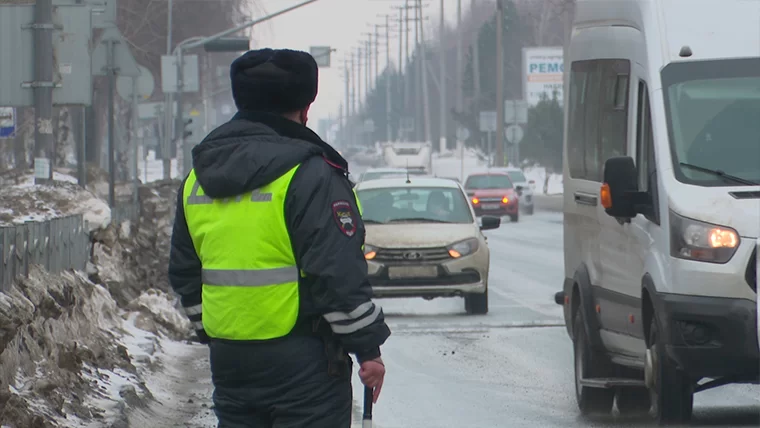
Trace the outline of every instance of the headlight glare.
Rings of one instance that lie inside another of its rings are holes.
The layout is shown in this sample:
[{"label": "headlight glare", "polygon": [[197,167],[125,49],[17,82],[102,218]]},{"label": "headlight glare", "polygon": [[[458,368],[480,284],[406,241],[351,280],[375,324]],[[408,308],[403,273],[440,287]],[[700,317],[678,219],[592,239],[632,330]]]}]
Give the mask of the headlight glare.
[{"label": "headlight glare", "polygon": [[479,246],[478,240],[475,238],[469,238],[471,239],[464,240],[451,245],[447,247],[449,254],[452,258],[458,258],[466,256],[476,252]]},{"label": "headlight glare", "polygon": [[364,251],[365,259],[367,260],[371,260],[375,258],[377,254],[377,248],[373,246],[365,244],[364,247]]},{"label": "headlight glare", "polygon": [[739,246],[740,238],[737,232],[731,228],[703,222],[683,217],[671,211],[670,216],[671,244],[671,256],[683,259],[716,263],[726,263],[731,259]]}]

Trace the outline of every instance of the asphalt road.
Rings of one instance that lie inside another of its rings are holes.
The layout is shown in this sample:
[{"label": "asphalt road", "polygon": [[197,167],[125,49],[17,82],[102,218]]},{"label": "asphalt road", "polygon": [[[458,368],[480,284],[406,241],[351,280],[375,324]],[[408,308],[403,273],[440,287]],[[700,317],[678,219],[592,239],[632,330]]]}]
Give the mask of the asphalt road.
[{"label": "asphalt road", "polygon": [[[575,401],[571,342],[565,331],[560,307],[553,303],[553,293],[560,288],[563,277],[561,213],[539,212],[533,216],[522,216],[519,223],[504,222],[499,230],[486,232],[491,250],[490,297],[490,313],[484,316],[469,316],[464,313],[463,300],[458,298],[427,301],[420,299],[378,300],[383,306],[393,333],[384,349],[384,358],[388,370],[386,384],[374,411],[375,426],[379,428],[414,427],[446,428],[539,427],[643,427],[654,426],[647,418],[623,419],[613,416],[591,420],[580,418]],[[696,394],[694,426],[760,426],[760,387],[737,384]],[[361,392],[361,384],[355,379],[355,389]]]},{"label": "asphalt road", "polygon": [[[500,229],[487,232],[492,263],[489,281],[490,313],[483,316],[467,316],[462,298],[426,300],[420,299],[380,299],[393,333],[382,352],[388,372],[381,397],[374,409],[374,426],[378,428],[493,428],[646,427],[655,426],[646,418],[622,419],[613,415],[590,420],[579,417],[574,395],[572,346],[565,330],[560,307],[553,303],[553,294],[560,289],[563,278],[562,213],[543,205],[536,205],[540,210],[533,216],[522,215],[518,223],[504,221]],[[163,394],[166,406],[164,427],[211,428],[216,426],[211,407],[211,387],[207,372],[207,352],[201,347],[194,347],[178,357],[186,362],[187,374],[176,373]],[[696,394],[693,426],[713,426],[736,427],[760,425],[760,386],[731,385]],[[356,427],[360,426],[363,387],[354,376]],[[151,412],[156,423],[161,412]]]}]

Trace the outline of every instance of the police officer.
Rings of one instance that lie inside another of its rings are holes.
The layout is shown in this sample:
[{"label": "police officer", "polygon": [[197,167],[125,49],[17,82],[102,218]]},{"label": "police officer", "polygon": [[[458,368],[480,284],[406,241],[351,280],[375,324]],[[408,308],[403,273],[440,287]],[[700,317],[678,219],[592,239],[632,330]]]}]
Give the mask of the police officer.
[{"label": "police officer", "polygon": [[374,389],[376,402],[386,374],[379,348],[391,334],[381,308],[372,302],[363,249],[365,230],[344,159],[306,126],[310,106],[317,96],[318,68],[313,56],[301,51],[263,49],[247,52],[232,63],[230,73],[233,97],[239,112],[231,120],[213,131],[193,151],[193,168],[179,190],[169,266],[170,280],[201,342],[209,344],[215,410],[220,428],[259,427],[350,428],[352,411],[351,362],[349,352],[359,361],[361,382]]}]

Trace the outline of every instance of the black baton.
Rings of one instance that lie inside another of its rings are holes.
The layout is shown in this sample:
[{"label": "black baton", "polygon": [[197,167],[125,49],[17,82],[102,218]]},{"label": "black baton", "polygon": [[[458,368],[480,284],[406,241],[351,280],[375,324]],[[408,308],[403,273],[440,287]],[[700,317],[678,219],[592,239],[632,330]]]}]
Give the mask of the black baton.
[{"label": "black baton", "polygon": [[364,406],[363,415],[362,428],[372,428],[372,417],[373,397],[374,393],[373,388],[365,386],[364,391]]}]

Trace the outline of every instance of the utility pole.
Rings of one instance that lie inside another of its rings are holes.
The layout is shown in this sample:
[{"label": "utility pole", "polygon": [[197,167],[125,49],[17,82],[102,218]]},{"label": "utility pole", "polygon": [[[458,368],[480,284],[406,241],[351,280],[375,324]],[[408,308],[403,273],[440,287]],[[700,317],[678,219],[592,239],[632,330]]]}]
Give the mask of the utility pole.
[{"label": "utility pole", "polygon": [[115,102],[114,98],[116,74],[115,59],[115,45],[116,41],[108,39],[107,50],[108,91],[108,160],[109,182],[109,207],[115,208],[115,175],[116,171],[115,158],[115,126],[114,122],[115,118]]},{"label": "utility pole", "polygon": [[[171,93],[165,94],[165,100],[164,113],[165,111],[163,130],[163,138],[160,143],[162,148],[163,179],[167,180],[171,179],[171,149],[170,144],[172,132],[171,114],[173,110],[173,97]],[[172,50],[173,15],[173,0],[168,0],[167,23],[167,48],[166,55],[172,55]]]},{"label": "utility pole", "polygon": [[[377,23],[375,26],[374,40],[375,42],[375,85],[377,85],[377,80],[379,76],[379,26]],[[386,21],[386,26],[387,24],[387,19]]]},{"label": "utility pole", "polygon": [[[410,59],[410,50],[409,43],[411,28],[410,29],[409,4],[409,0],[406,0],[404,8],[405,14],[406,35],[405,46],[405,55],[407,67]],[[405,108],[408,109],[411,103],[411,83],[410,85],[411,80],[407,79],[404,79],[405,103]],[[417,27],[415,23],[415,42],[417,38]],[[415,10],[415,19],[416,17],[416,8]],[[412,73],[412,70],[409,70],[410,74]],[[413,117],[417,116],[415,114]]]},{"label": "utility pole", "polygon": [[[479,45],[480,26],[474,33],[473,52],[473,74],[474,98],[476,110],[479,110],[479,102],[481,94],[481,83]],[[471,0],[471,11],[474,16],[476,6],[475,8],[476,0]],[[489,157],[492,154],[488,153]]]},{"label": "utility pole", "polygon": [[422,0],[417,0],[418,9],[420,44],[420,52],[421,56],[420,67],[420,71],[422,83],[424,116],[425,120],[425,142],[431,142],[431,128],[429,102],[427,79],[427,71],[426,62],[427,64],[424,30],[422,4]]},{"label": "utility pole", "polygon": [[356,82],[357,80],[357,103],[358,109],[357,113],[360,113],[363,107],[363,103],[362,80],[362,49],[357,47],[356,55],[357,77]]},{"label": "utility pole", "polygon": [[495,166],[504,166],[504,139],[505,135],[504,128],[504,91],[503,80],[504,72],[503,49],[503,44],[504,6],[502,0],[497,0],[497,31],[496,36],[497,40],[496,47],[496,104],[497,127],[496,138],[496,159]]},{"label": "utility pole", "polygon": [[461,114],[463,111],[463,86],[462,82],[463,78],[463,46],[462,15],[462,0],[457,0],[457,48],[456,71],[456,87],[457,91],[456,96],[456,111]]},{"label": "utility pole", "polygon": [[386,137],[387,141],[393,141],[394,139],[392,135],[391,120],[391,98],[392,68],[390,60],[390,24],[389,17],[387,14],[385,17],[386,41],[386,63],[387,65],[385,74],[386,74],[385,82],[386,90]]},{"label": "utility pole", "polygon": [[371,68],[372,62],[372,49],[371,34],[366,42],[366,64],[365,68],[366,72],[365,75],[366,79],[365,92],[366,96],[365,97],[365,102],[366,102],[370,92],[372,89]]},{"label": "utility pole", "polygon": [[439,104],[440,112],[440,147],[439,149],[442,154],[447,148],[447,112],[446,69],[446,63],[445,24],[444,0],[440,0],[440,48],[440,82],[439,86],[440,96]]},{"label": "utility pole", "polygon": [[348,131],[351,117],[350,106],[351,106],[350,99],[350,86],[351,82],[350,73],[347,60],[344,60],[345,101],[344,104],[345,107],[341,109],[342,113],[345,109],[344,117],[345,116],[344,120],[341,120],[343,139],[345,144],[351,141]]},{"label": "utility pole", "polygon": [[34,139],[35,143],[34,152],[34,183],[39,184],[51,181],[53,177],[53,170],[51,158],[51,150],[53,146],[53,129],[52,124],[53,102],[53,21],[53,9],[52,0],[37,0],[35,4],[34,15],[35,20],[33,28],[34,34],[34,61],[35,65],[33,90],[35,114]]}]

